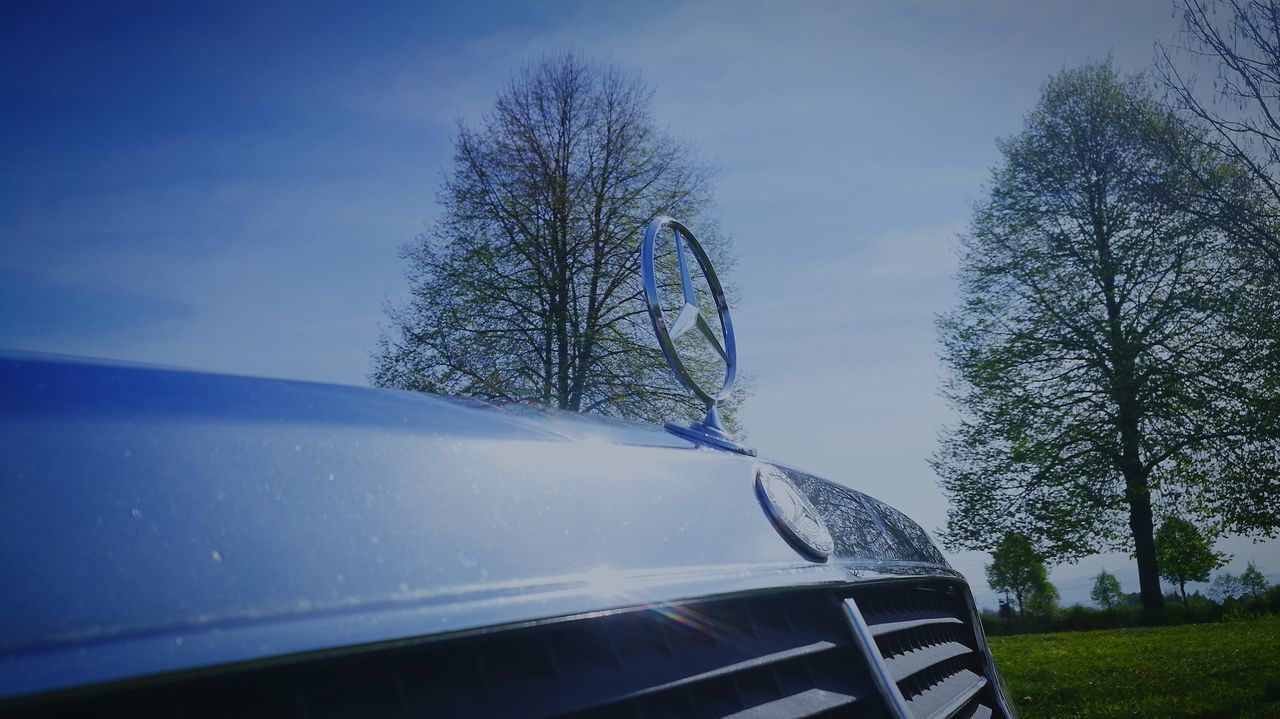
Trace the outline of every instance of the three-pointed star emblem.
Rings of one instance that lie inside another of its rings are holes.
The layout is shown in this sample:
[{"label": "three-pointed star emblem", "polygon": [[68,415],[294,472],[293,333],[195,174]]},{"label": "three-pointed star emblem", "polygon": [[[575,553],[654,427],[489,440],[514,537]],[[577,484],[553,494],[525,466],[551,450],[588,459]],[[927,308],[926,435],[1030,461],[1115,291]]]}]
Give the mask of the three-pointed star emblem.
[{"label": "three-pointed star emblem", "polygon": [[[714,407],[731,393],[736,373],[736,350],[731,320],[725,294],[706,253],[688,228],[676,220],[664,216],[654,220],[647,228],[641,250],[641,273],[648,310],[658,342],[673,372],[679,381],[710,408],[709,418],[714,418]],[[675,346],[675,340],[695,329],[725,362],[725,377],[719,389],[703,388],[686,366]],[[656,244],[667,236],[668,231],[676,253],[682,304],[673,321],[667,322],[660,301],[658,289]],[[697,289],[690,274],[691,261],[696,261],[709,290],[723,334],[717,333],[705,317],[697,301]]]},{"label": "three-pointed star emblem", "polygon": [[686,256],[685,241],[676,230],[673,239],[676,249],[680,281],[684,304],[674,321],[669,325],[668,330],[672,340],[677,339],[695,326],[726,363],[729,357],[716,334],[705,319],[697,305],[696,298],[696,290],[691,279]]}]

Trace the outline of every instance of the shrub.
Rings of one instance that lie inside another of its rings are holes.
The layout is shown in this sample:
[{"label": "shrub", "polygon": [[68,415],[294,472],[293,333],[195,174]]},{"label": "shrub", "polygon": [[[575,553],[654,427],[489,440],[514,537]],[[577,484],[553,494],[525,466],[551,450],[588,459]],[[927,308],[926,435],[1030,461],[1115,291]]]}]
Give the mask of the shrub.
[{"label": "shrub", "polygon": [[1274,585],[1265,591],[1260,600],[1263,610],[1269,613],[1280,614],[1280,585]]}]

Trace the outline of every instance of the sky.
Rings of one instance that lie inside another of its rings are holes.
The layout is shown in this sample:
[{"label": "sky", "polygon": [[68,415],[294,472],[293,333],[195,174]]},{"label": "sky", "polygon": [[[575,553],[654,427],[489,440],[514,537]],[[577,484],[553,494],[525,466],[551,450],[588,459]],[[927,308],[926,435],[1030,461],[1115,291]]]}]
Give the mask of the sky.
[{"label": "sky", "polygon": [[[0,6],[0,347],[101,357],[264,376],[365,385],[386,305],[403,303],[409,290],[397,250],[431,224],[459,122],[477,123],[514,72],[543,56],[566,51],[636,69],[653,89],[655,121],[718,169],[716,216],[739,256],[731,280],[741,291],[733,311],[741,369],[754,377],[754,393],[741,412],[750,443],[769,456],[854,486],[897,506],[936,534],[948,506],[926,461],[951,413],[937,392],[942,374],[933,319],[955,302],[956,234],[963,231],[998,155],[996,139],[1016,134],[1049,74],[1109,56],[1125,72],[1150,67],[1156,40],[1173,40],[1179,22],[1168,0],[1026,2],[696,2],[81,3],[1,1]],[[1105,567],[1136,592],[1133,560],[1117,553],[1051,569],[1064,603],[1087,603],[1091,577]],[[1280,580],[1280,542],[1221,541],[1236,574],[1253,559],[1274,583]],[[979,552],[948,554],[969,579],[980,605],[994,606]],[[1190,69],[1209,80],[1210,66]]]}]

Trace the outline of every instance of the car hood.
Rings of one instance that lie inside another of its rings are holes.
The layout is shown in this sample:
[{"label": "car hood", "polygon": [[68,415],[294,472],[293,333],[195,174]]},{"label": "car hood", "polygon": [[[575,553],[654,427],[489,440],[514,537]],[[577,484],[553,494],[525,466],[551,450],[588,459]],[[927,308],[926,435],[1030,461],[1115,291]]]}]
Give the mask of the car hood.
[{"label": "car hood", "polygon": [[791,583],[832,582],[904,572],[954,575],[925,533],[900,513],[853,489],[784,468],[810,498],[835,536],[836,553],[822,565],[801,558],[771,526],[754,490],[756,458],[696,446],[659,428],[407,392],[217,375],[46,357],[0,357],[0,533],[0,698],[165,671],[472,629],[501,623]]}]

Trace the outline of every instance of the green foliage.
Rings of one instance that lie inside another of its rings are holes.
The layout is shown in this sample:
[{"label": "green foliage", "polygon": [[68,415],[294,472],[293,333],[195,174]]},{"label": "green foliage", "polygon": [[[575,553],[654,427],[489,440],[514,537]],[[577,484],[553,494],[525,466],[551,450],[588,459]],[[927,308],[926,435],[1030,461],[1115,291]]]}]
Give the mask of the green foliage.
[{"label": "green foliage", "polygon": [[[987,582],[992,589],[1014,597],[1020,615],[1025,615],[1028,609],[1028,601],[1038,592],[1045,592],[1047,587],[1052,589],[1047,580],[1047,570],[1042,559],[1025,535],[1009,531],[992,552],[992,563],[985,566]],[[1055,602],[1057,592],[1054,588]]]},{"label": "green foliage", "polygon": [[1046,719],[1058,717],[1235,717],[1260,719],[1280,714],[1280,616],[1241,622],[1002,637],[991,637],[989,644],[1017,711],[1023,719]]},{"label": "green foliage", "polygon": [[1261,598],[1268,588],[1269,584],[1263,574],[1258,570],[1253,561],[1249,561],[1246,569],[1240,577],[1243,593],[1252,599],[1256,601]]},{"label": "green foliage", "polygon": [[[1143,626],[1148,624],[1146,616],[1141,612],[1138,597],[1134,595],[1130,603],[1120,603],[1110,609],[1100,609],[1075,604],[1069,607],[1056,609],[1051,614],[1032,617],[1028,620],[1004,617],[995,612],[984,610],[981,616],[985,631],[992,636],[1014,634],[1096,630]],[[1167,594],[1166,599],[1169,605],[1165,623],[1172,625],[1221,621],[1231,611],[1243,608],[1241,601],[1231,600],[1224,606],[1197,592],[1188,595],[1185,605],[1178,593]],[[1280,592],[1272,588],[1259,599],[1249,604],[1247,614],[1253,616],[1269,613],[1280,613]]]},{"label": "green foliage", "polygon": [[1221,566],[1229,559],[1227,555],[1214,551],[1212,540],[1207,537],[1192,523],[1183,519],[1171,516],[1165,519],[1156,535],[1157,560],[1161,577],[1178,586],[1185,606],[1187,601],[1185,583],[1207,581],[1211,571]]},{"label": "green foliage", "polygon": [[1280,614],[1280,585],[1271,585],[1264,593],[1260,600],[1260,605],[1263,610],[1270,613]]},{"label": "green foliage", "polygon": [[1101,607],[1110,610],[1119,605],[1123,597],[1123,592],[1118,579],[1112,574],[1103,569],[1096,577],[1091,592],[1091,599]]},{"label": "green foliage", "polygon": [[[663,134],[651,115],[652,91],[636,76],[615,66],[594,64],[569,54],[544,59],[522,71],[499,93],[491,113],[476,126],[459,124],[452,167],[437,197],[443,212],[426,233],[402,250],[412,291],[408,304],[386,309],[391,329],[381,338],[370,379],[377,385],[511,402],[525,402],[654,422],[685,416],[700,420],[706,409],[675,383],[653,336],[639,279],[639,249],[645,227],[656,215],[674,215],[693,227],[723,281],[732,264],[732,252],[707,211],[712,200],[711,172],[699,163],[690,148]],[[708,342],[683,348],[682,359],[695,375],[723,378],[724,364]],[[740,392],[721,408],[724,419],[732,426]],[[712,324],[716,325],[707,294],[698,298]]]},{"label": "green foliage", "polygon": [[[1166,504],[1204,517],[1248,516],[1234,510],[1248,482],[1236,467],[1248,466],[1254,477],[1280,476],[1280,423],[1268,423],[1259,388],[1276,385],[1258,359],[1270,345],[1242,331],[1238,310],[1246,293],[1237,258],[1221,231],[1196,213],[1171,209],[1159,199],[1203,176],[1229,176],[1190,130],[1157,103],[1140,77],[1120,77],[1108,61],[1051,76],[1020,134],[999,144],[1003,157],[962,241],[959,306],[937,321],[946,361],[953,375],[944,391],[962,418],[944,431],[932,464],[951,503],[943,539],[951,549],[989,549],[1010,530],[1026,534],[1045,557],[1057,562],[1108,550],[1130,551],[1136,557],[1144,606],[1155,615],[1163,606],[1154,546],[1154,510]],[[1264,507],[1268,490],[1256,482],[1259,512],[1280,513],[1280,501]]]},{"label": "green foliage", "polygon": [[1137,606],[1118,605],[1110,609],[1099,610],[1075,604],[1059,612],[1056,621],[1046,627],[1046,631],[1079,631],[1137,626],[1141,623],[1141,615]]},{"label": "green foliage", "polygon": [[[1082,631],[1140,626],[1143,622],[1143,616],[1138,605],[1121,605],[1109,610],[1100,609],[1074,604],[1068,607],[1055,609],[1049,616],[1038,617],[1031,621],[1001,619],[997,614],[983,614],[984,629],[990,635],[1001,635],[1071,631]],[[1204,620],[1217,619],[1217,615]],[[1218,606],[1210,603],[1213,608]]]},{"label": "green foliage", "polygon": [[1280,587],[1271,587],[1264,576],[1251,560],[1244,572],[1239,576],[1224,572],[1215,576],[1210,588],[1210,595],[1223,604],[1236,617],[1268,612],[1280,612]]},{"label": "green foliage", "polygon": [[1202,623],[1221,620],[1223,613],[1223,607],[1197,591],[1187,595],[1184,602],[1182,595],[1176,592],[1166,595],[1169,605],[1169,610],[1166,619],[1169,624]]},{"label": "green foliage", "polygon": [[1033,589],[1026,602],[1026,613],[1039,621],[1051,621],[1058,612],[1058,603],[1060,599],[1060,594],[1054,585],[1046,580],[1038,586]]}]

